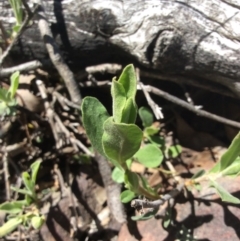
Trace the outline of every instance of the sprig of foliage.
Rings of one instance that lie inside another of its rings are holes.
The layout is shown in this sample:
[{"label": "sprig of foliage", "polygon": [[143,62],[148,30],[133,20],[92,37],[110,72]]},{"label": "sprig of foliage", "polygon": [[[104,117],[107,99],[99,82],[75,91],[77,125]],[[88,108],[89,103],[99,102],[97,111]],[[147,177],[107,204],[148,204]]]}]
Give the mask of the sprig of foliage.
[{"label": "sprig of foliage", "polygon": [[232,195],[219,184],[218,185],[217,180],[218,178],[226,176],[234,178],[240,175],[240,131],[233,140],[231,144],[227,150],[222,156],[219,162],[215,164],[213,168],[210,171],[206,172],[203,170],[201,170],[193,176],[192,180],[192,184],[196,186],[197,185],[199,185],[202,180],[208,180],[209,182],[209,187],[210,187],[214,188],[219,195],[222,200],[222,201],[236,204],[240,204],[240,200]]},{"label": "sprig of foliage", "polygon": [[[111,88],[111,94],[113,102],[112,109],[113,116],[110,116],[105,108],[96,98],[90,97],[84,98],[81,106],[83,118],[83,123],[87,134],[94,148],[111,162],[115,167],[112,174],[113,179],[120,183],[124,183],[127,190],[123,191],[121,195],[122,202],[128,202],[138,195],[142,195],[152,200],[159,199],[157,192],[150,186],[145,178],[131,171],[131,164],[133,160],[137,160],[146,167],[153,168],[160,166],[165,156],[170,156],[170,150],[165,147],[164,139],[158,135],[160,129],[153,126],[154,117],[150,110],[143,107],[139,109],[139,114],[145,128],[143,131],[136,125],[134,124],[137,116],[138,110],[135,99],[137,88],[137,82],[133,65],[127,65],[123,71],[118,80],[114,77]],[[144,140],[144,147],[139,148]],[[143,219],[147,219],[144,215]]]},{"label": "sprig of foliage", "polygon": [[16,25],[13,28],[13,32],[16,33],[18,32],[20,28],[23,21],[23,16],[22,1],[20,0],[9,0],[10,5],[13,10],[16,21]]},{"label": "sprig of foliage", "polygon": [[44,216],[41,215],[38,208],[38,201],[35,189],[37,174],[41,163],[42,162],[38,160],[33,163],[30,167],[31,171],[31,175],[27,172],[22,172],[22,177],[25,188],[21,189],[13,187],[11,189],[26,196],[23,200],[12,201],[10,202],[5,202],[0,205],[0,210],[8,214],[8,221],[0,227],[0,237],[3,237],[15,230],[19,225],[23,225],[26,227],[32,226],[35,229],[39,229],[43,224],[45,220]]},{"label": "sprig of foliage", "polygon": [[17,102],[15,96],[17,90],[19,85],[19,80],[20,72],[18,71],[14,73],[13,73],[10,78],[11,83],[9,89],[7,90],[3,88],[0,88],[0,115],[4,116],[5,115],[14,115],[16,110],[15,108],[17,104]]}]

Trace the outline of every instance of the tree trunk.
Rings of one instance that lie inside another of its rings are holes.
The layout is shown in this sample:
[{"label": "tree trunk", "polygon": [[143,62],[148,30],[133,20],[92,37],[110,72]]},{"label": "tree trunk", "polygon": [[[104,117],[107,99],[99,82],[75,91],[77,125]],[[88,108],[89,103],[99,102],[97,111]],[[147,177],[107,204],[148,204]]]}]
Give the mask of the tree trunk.
[{"label": "tree trunk", "polygon": [[[132,62],[146,69],[153,71],[167,79],[173,77],[180,78],[193,79],[197,82],[216,82],[229,88],[240,97],[240,26],[240,3],[236,0],[183,0],[179,1],[171,0],[147,0],[104,0],[57,0],[53,1],[41,0],[54,36],[62,51],[65,58],[74,70],[90,65],[108,62],[115,62],[125,64]],[[17,56],[21,62],[28,60],[49,58],[37,28],[37,17],[24,33],[11,54],[15,61]],[[13,18],[12,13],[7,0],[0,0],[1,21],[6,30],[10,29]],[[30,6],[33,1],[29,1]]]}]

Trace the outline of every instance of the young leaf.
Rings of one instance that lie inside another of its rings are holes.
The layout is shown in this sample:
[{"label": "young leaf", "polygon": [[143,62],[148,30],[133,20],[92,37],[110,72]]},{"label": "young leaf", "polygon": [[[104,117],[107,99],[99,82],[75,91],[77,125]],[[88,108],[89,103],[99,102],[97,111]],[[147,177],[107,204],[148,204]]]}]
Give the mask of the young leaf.
[{"label": "young leaf", "polygon": [[170,146],[168,149],[168,156],[174,158],[176,158],[178,155],[179,157],[179,155],[182,151],[182,149],[180,145],[173,145],[175,146]]},{"label": "young leaf", "polygon": [[9,100],[7,97],[7,90],[2,88],[0,88],[0,101],[4,102],[8,102]]},{"label": "young leaf", "polygon": [[103,127],[104,122],[106,121],[109,116],[108,112],[107,111],[103,105],[95,98],[91,97],[87,97],[83,99],[83,100],[81,108],[82,112],[82,116],[83,124],[85,128],[87,135],[91,142],[93,147],[102,155],[105,156],[102,145]]},{"label": "young leaf", "polygon": [[127,188],[131,191],[135,193],[138,193],[139,191],[139,184],[138,175],[135,173],[128,170],[126,170],[124,177],[124,181]]},{"label": "young leaf", "polygon": [[224,176],[228,176],[235,177],[239,175],[240,169],[240,157],[237,157],[237,158],[232,164],[222,171],[222,175]]},{"label": "young leaf", "polygon": [[158,167],[162,162],[164,158],[162,151],[155,145],[151,144],[148,144],[139,150],[134,156],[137,160],[145,166],[149,168],[151,168]]},{"label": "young leaf", "polygon": [[122,72],[121,76],[119,78],[118,82],[121,83],[125,90],[127,99],[128,98],[132,98],[135,99],[136,92],[137,88],[137,81],[135,72],[134,67],[131,63],[130,65],[126,66]]},{"label": "young leaf", "polygon": [[135,194],[135,193],[129,190],[126,190],[122,192],[120,196],[121,202],[126,203],[130,202],[136,195]]},{"label": "young leaf", "polygon": [[139,110],[139,115],[142,121],[143,126],[146,127],[150,127],[152,125],[154,118],[154,117],[151,110],[149,108],[145,107],[141,107]]},{"label": "young leaf", "polygon": [[198,178],[202,176],[206,173],[205,170],[201,170],[199,171],[193,175],[191,179],[195,179]]},{"label": "young leaf", "polygon": [[232,164],[237,158],[240,154],[240,131],[233,140],[231,144],[227,150],[222,156],[220,160],[210,171],[210,173],[214,173],[219,172],[223,170]]},{"label": "young leaf", "polygon": [[210,187],[214,187],[219,195],[221,197],[222,201],[236,204],[240,204],[240,200],[232,195],[226,190],[216,182],[214,180],[210,180]]},{"label": "young leaf", "polygon": [[142,215],[137,216],[133,216],[130,218],[134,221],[140,221],[147,220],[155,216],[157,213],[159,209],[160,208],[155,208],[157,209],[153,209],[152,211],[147,212]]},{"label": "young leaf", "polygon": [[20,193],[24,195],[30,196],[33,194],[31,192],[25,189],[21,189],[11,186],[11,190],[12,190],[16,192]]},{"label": "young leaf", "polygon": [[123,183],[124,181],[124,172],[123,170],[118,168],[119,167],[115,167],[112,172],[112,176],[111,174],[113,180],[118,183]]},{"label": "young leaf", "polygon": [[18,226],[18,225],[22,223],[22,219],[18,217],[14,218],[12,218],[10,219],[0,227],[0,237],[3,237],[15,230]]},{"label": "young leaf", "polygon": [[137,114],[137,106],[134,100],[135,99],[129,98],[126,102],[124,107],[122,111],[122,116],[121,123],[132,124],[134,124],[136,120]]},{"label": "young leaf", "polygon": [[32,174],[31,172],[31,180],[34,185],[36,184],[36,180],[38,172],[41,162],[39,159],[38,161],[36,161],[30,166]]},{"label": "young leaf", "polygon": [[144,189],[153,196],[159,197],[158,196],[158,195],[156,191],[152,188],[150,186],[146,178],[145,177],[140,175],[140,177],[139,175],[142,185],[143,189]]},{"label": "young leaf", "polygon": [[24,200],[20,200],[22,201],[15,201],[9,202],[5,202],[0,205],[0,210],[6,213],[13,214],[20,213],[22,211],[23,207],[27,205],[26,201]]},{"label": "young leaf", "polygon": [[8,93],[10,93],[10,99],[14,99],[12,98],[14,97],[17,90],[18,89],[19,81],[20,72],[18,71],[17,71],[13,73],[10,78],[11,82],[10,89],[9,87]]},{"label": "young leaf", "polygon": [[162,224],[165,229],[167,229],[171,223],[172,217],[172,207],[171,209],[170,205],[168,205],[165,216],[164,216]]},{"label": "young leaf", "polygon": [[120,124],[114,122],[112,117],[109,117],[104,123],[104,132],[102,138],[102,142],[104,151],[108,158],[116,161],[121,164],[125,162],[126,160],[130,158],[137,152],[140,147],[141,142],[142,138],[142,132],[140,128],[133,124],[124,124],[120,123]]},{"label": "young leaf", "polygon": [[111,93],[113,102],[113,118],[116,123],[120,123],[122,118],[122,112],[124,108],[126,101],[127,100],[125,91],[123,85],[118,82],[114,80],[113,80],[111,89]]},{"label": "young leaf", "polygon": [[160,128],[159,128],[152,126],[148,126],[150,127],[146,127],[144,130],[145,135],[148,136],[152,136],[156,134],[160,131]]},{"label": "young leaf", "polygon": [[26,188],[31,194],[30,196],[34,196],[33,195],[35,191],[35,185],[32,181],[30,176],[28,172],[23,172],[22,175],[23,182]]},{"label": "young leaf", "polygon": [[43,225],[45,220],[44,216],[35,216],[31,218],[31,223],[34,229],[40,229],[42,225]]}]

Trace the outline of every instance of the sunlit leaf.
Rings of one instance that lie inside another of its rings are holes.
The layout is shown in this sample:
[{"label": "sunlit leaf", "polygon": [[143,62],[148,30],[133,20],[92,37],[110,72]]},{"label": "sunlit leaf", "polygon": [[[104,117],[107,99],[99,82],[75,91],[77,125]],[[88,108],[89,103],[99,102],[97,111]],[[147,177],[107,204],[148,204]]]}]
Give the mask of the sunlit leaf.
[{"label": "sunlit leaf", "polygon": [[102,139],[103,148],[105,153],[109,159],[112,159],[116,161],[121,164],[123,164],[126,160],[130,158],[137,152],[140,147],[141,142],[142,138],[142,133],[141,129],[137,126],[133,124],[124,124],[120,123],[120,124],[114,122],[112,118],[108,118],[104,123],[104,131]]},{"label": "sunlit leaf", "polygon": [[139,191],[139,182],[138,175],[135,173],[128,170],[126,170],[124,176],[124,181],[127,188],[131,191],[135,193],[138,193]]},{"label": "sunlit leaf", "polygon": [[198,172],[193,175],[191,179],[195,179],[200,177],[204,175],[206,172],[205,170],[199,170]]},{"label": "sunlit leaf", "polygon": [[221,172],[223,176],[228,176],[235,177],[239,175],[240,171],[240,157],[236,157],[238,158],[229,166]]},{"label": "sunlit leaf", "polygon": [[226,190],[216,182],[214,180],[210,180],[210,187],[214,187],[217,192],[221,198],[222,200],[222,201],[236,204],[240,204],[240,200],[232,195]]},{"label": "sunlit leaf", "polygon": [[20,213],[22,211],[23,207],[27,205],[26,201],[24,200],[20,200],[22,201],[14,201],[2,203],[0,206],[0,210],[6,213],[13,214]]},{"label": "sunlit leaf", "polygon": [[210,173],[214,173],[219,172],[225,169],[233,163],[237,158],[240,154],[240,131],[233,140],[231,144],[227,150],[222,156],[220,160],[210,171]]},{"label": "sunlit leaf", "polygon": [[173,145],[175,146],[170,146],[168,149],[168,156],[174,158],[178,157],[182,151],[182,147],[179,145]]},{"label": "sunlit leaf", "polygon": [[115,182],[119,183],[123,183],[124,181],[124,171],[120,169],[117,167],[115,167],[112,172],[112,178]]},{"label": "sunlit leaf", "polygon": [[19,81],[20,72],[18,71],[17,71],[13,73],[10,78],[11,82],[11,83],[10,87],[8,91],[10,94],[10,98],[13,99],[13,97],[14,97],[17,90],[18,89]]},{"label": "sunlit leaf", "polygon": [[41,162],[42,161],[38,160],[33,163],[32,164],[30,167],[31,169],[31,180],[34,185],[35,185],[38,172]]},{"label": "sunlit leaf", "polygon": [[121,123],[122,117],[122,113],[126,103],[127,99],[125,90],[121,83],[117,82],[118,81],[113,80],[111,90],[112,97],[113,103],[113,118],[116,123]]},{"label": "sunlit leaf", "polygon": [[18,217],[14,218],[12,218],[10,219],[0,227],[0,237],[3,237],[15,230],[18,226],[18,225],[22,223],[22,219]]},{"label": "sunlit leaf", "polygon": [[31,218],[31,223],[34,229],[40,229],[42,225],[43,225],[45,220],[44,216],[35,216]]},{"label": "sunlit leaf", "polygon": [[141,107],[139,110],[139,115],[142,121],[143,126],[146,127],[150,127],[152,125],[154,118],[154,117],[151,110],[149,108],[145,107]]},{"label": "sunlit leaf", "polygon": [[134,100],[135,99],[129,98],[126,102],[124,107],[122,111],[122,116],[121,123],[132,124],[134,124],[136,120],[137,114],[137,106]]},{"label": "sunlit leaf", "polygon": [[123,70],[118,80],[119,83],[121,83],[125,90],[127,99],[128,98],[132,98],[135,99],[136,92],[137,88],[137,81],[135,72],[134,67],[131,63],[130,65],[127,65]]},{"label": "sunlit leaf", "polygon": [[21,194],[28,195],[26,196],[31,196],[32,194],[33,193],[25,189],[21,189],[11,186],[11,190],[12,190]]},{"label": "sunlit leaf", "polygon": [[102,145],[103,127],[103,125],[106,120],[109,116],[109,115],[106,109],[96,98],[92,97],[87,97],[83,99],[83,100],[81,108],[82,112],[82,116],[83,124],[84,126],[89,139],[90,139],[92,145],[101,155],[105,156]]},{"label": "sunlit leaf", "polygon": [[130,202],[136,195],[135,193],[129,190],[126,190],[122,192],[120,196],[121,202],[126,203]]},{"label": "sunlit leaf", "polygon": [[145,135],[148,136],[152,136],[156,134],[160,131],[160,128],[158,127],[153,126],[149,126],[145,128],[144,131]]},{"label": "sunlit leaf", "polygon": [[139,150],[134,156],[137,160],[145,166],[149,168],[151,168],[158,167],[162,162],[164,158],[162,151],[155,145],[151,144],[148,144]]}]

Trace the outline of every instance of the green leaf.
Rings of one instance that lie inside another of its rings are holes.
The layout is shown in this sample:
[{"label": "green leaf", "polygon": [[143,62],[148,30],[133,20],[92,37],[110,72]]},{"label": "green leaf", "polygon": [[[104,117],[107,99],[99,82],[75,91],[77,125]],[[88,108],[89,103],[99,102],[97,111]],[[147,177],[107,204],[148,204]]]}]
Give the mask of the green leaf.
[{"label": "green leaf", "polygon": [[36,180],[38,172],[41,162],[42,161],[38,160],[33,163],[32,164],[30,167],[31,169],[31,180],[34,185],[36,184]]},{"label": "green leaf", "polygon": [[126,66],[122,72],[122,73],[119,78],[118,82],[124,87],[126,95],[127,98],[131,98],[135,99],[136,92],[137,88],[137,81],[135,72],[134,67],[131,63],[130,65]]},{"label": "green leaf", "polygon": [[127,124],[121,123],[119,124],[114,122],[112,117],[109,117],[104,123],[104,131],[102,139],[103,148],[105,153],[108,157],[108,158],[116,161],[121,164],[123,164],[126,160],[130,158],[137,152],[140,147],[142,138],[142,132],[140,128],[133,124]]},{"label": "green leaf", "polygon": [[25,189],[21,189],[11,186],[11,190],[15,191],[16,192],[29,196],[33,195],[31,194],[33,193]]},{"label": "green leaf", "polygon": [[155,145],[151,144],[148,144],[139,150],[134,156],[137,160],[145,166],[149,168],[151,168],[158,167],[162,162],[164,158],[162,151]]},{"label": "green leaf", "polygon": [[116,123],[120,123],[122,119],[122,112],[124,108],[125,104],[127,100],[126,95],[126,93],[122,84],[114,80],[113,80],[111,89],[111,93],[113,102],[113,118]]},{"label": "green leaf", "polygon": [[21,72],[17,71],[13,73],[10,78],[11,82],[10,89],[9,87],[8,93],[10,93],[10,99],[14,99],[12,98],[14,97],[19,85],[19,79],[20,73]]},{"label": "green leaf", "polygon": [[153,126],[149,126],[145,128],[144,131],[145,135],[148,136],[152,136],[156,134],[160,131],[160,128],[158,128]]},{"label": "green leaf", "polygon": [[0,88],[0,100],[4,102],[8,102],[9,100],[7,97],[7,90],[2,88]]},{"label": "green leaf", "polygon": [[165,141],[163,137],[161,136],[149,136],[148,139],[151,143],[159,147],[161,147],[161,149],[164,149],[165,147]]},{"label": "green leaf", "polygon": [[219,195],[221,197],[222,201],[236,204],[240,204],[240,200],[232,195],[226,190],[216,182],[214,180],[210,180],[210,187],[214,187]]},{"label": "green leaf", "polygon": [[150,127],[152,125],[154,118],[154,117],[151,110],[149,108],[145,107],[141,107],[139,110],[139,115],[142,121],[143,126],[146,127]]},{"label": "green leaf", "polygon": [[0,227],[0,237],[3,237],[15,230],[18,226],[18,225],[22,223],[22,219],[18,217],[14,218],[12,218],[10,219]]},{"label": "green leaf", "polygon": [[24,200],[20,200],[22,201],[15,201],[9,202],[5,202],[0,205],[0,210],[6,213],[13,214],[20,213],[22,211],[23,207],[27,205],[26,201]]},{"label": "green leaf", "polygon": [[163,220],[162,224],[165,229],[167,229],[171,223],[172,217],[172,207],[171,209],[170,205],[168,205],[165,215],[163,219]]},{"label": "green leaf", "polygon": [[113,180],[118,183],[123,183],[124,181],[124,172],[123,170],[118,168],[119,167],[115,167],[112,172],[112,176],[111,174]]},{"label": "green leaf", "polygon": [[134,221],[142,221],[150,219],[156,215],[159,209],[160,208],[155,208],[157,209],[153,209],[152,211],[144,213],[143,215],[133,216],[130,218]]},{"label": "green leaf", "polygon": [[219,172],[230,166],[237,158],[240,154],[240,131],[233,140],[231,144],[227,150],[222,156],[220,160],[210,171],[210,173],[214,173]]},{"label": "green leaf", "polygon": [[40,229],[42,225],[43,225],[45,220],[44,216],[35,216],[31,218],[31,223],[34,229]]},{"label": "green leaf", "polygon": [[21,27],[21,25],[16,25],[12,27],[12,30],[16,33],[18,33]]},{"label": "green leaf", "polygon": [[153,196],[159,197],[158,196],[158,195],[156,191],[150,186],[146,178],[145,177],[140,175],[141,176],[139,176],[142,183],[142,187],[149,193]]},{"label": "green leaf", "polygon": [[174,158],[176,158],[178,155],[179,157],[179,155],[182,151],[182,149],[180,145],[173,145],[175,146],[170,146],[168,149],[168,156]]},{"label": "green leaf", "polygon": [[235,177],[239,175],[240,171],[240,157],[237,157],[237,158],[232,164],[222,171],[222,175],[224,176],[228,176]]},{"label": "green leaf", "polygon": [[124,108],[122,112],[122,116],[121,123],[131,124],[135,123],[137,115],[137,106],[134,100],[135,99],[129,98],[126,102]]},{"label": "green leaf", "polygon": [[122,192],[120,196],[120,198],[122,203],[127,203],[131,201],[136,195],[135,193],[129,190],[126,190]]},{"label": "green leaf", "polygon": [[200,177],[204,175],[206,172],[205,170],[201,170],[199,171],[193,175],[191,179],[195,179]]},{"label": "green leaf", "polygon": [[104,122],[106,121],[109,116],[108,112],[107,111],[103,105],[95,98],[91,97],[87,97],[83,99],[83,100],[81,108],[82,112],[82,116],[83,124],[85,128],[87,134],[92,144],[92,145],[101,155],[106,156],[103,149],[102,145],[103,127]]},{"label": "green leaf", "polygon": [[135,173],[128,170],[127,169],[124,175],[124,181],[127,188],[131,191],[135,193],[138,193],[139,191],[139,184],[138,175]]},{"label": "green leaf", "polygon": [[31,194],[31,196],[32,196],[35,190],[35,186],[31,179],[31,178],[28,172],[23,172],[22,175],[23,182],[26,188]]}]

